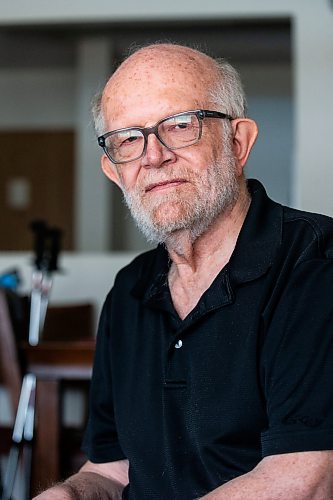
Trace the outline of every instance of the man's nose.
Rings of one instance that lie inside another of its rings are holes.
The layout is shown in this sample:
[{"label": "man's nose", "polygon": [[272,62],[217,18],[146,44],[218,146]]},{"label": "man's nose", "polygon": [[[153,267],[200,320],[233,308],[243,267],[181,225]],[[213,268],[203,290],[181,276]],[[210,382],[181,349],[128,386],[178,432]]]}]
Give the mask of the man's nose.
[{"label": "man's nose", "polygon": [[146,149],[145,153],[142,158],[142,165],[146,168],[159,168],[175,159],[175,153],[162,144],[158,138],[154,133],[150,133],[147,138],[147,142]]}]

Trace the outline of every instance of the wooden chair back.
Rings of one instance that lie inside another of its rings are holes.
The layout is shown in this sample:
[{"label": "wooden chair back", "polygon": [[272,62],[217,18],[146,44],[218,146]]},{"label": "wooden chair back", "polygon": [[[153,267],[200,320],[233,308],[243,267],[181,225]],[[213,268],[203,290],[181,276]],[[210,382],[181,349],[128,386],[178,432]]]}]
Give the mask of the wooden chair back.
[{"label": "wooden chair back", "polygon": [[73,303],[75,304],[50,305],[47,310],[44,328],[41,337],[41,341],[51,340],[56,341],[76,341],[90,339],[94,337],[94,306],[90,303]]}]

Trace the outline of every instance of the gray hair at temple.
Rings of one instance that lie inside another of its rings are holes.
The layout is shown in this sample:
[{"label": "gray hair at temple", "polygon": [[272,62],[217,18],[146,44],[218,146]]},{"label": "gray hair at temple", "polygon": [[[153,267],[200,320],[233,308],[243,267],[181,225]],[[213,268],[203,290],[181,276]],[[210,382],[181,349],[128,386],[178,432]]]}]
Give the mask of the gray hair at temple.
[{"label": "gray hair at temple", "polygon": [[102,103],[103,91],[100,91],[93,97],[91,105],[91,109],[92,113],[95,132],[97,136],[97,137],[101,135],[107,131],[106,128],[105,120],[102,108]]},{"label": "gray hair at temple", "polygon": [[[228,114],[234,118],[241,118],[246,116],[247,110],[247,106],[246,99],[241,80],[238,71],[224,59],[212,59],[216,68],[218,76],[212,82],[211,87],[208,91],[208,96],[212,103],[216,105],[218,111]],[[99,92],[92,101],[92,112],[95,131],[98,137],[108,131],[106,125],[102,107],[102,100],[103,92]],[[227,120],[223,126],[225,132],[231,127]]]},{"label": "gray hair at temple", "polygon": [[218,75],[218,78],[212,82],[212,86],[208,92],[209,97],[218,108],[218,111],[221,111],[235,118],[242,118],[246,117],[247,111],[247,105],[246,98],[240,76],[236,69],[224,59],[220,58],[214,60]]}]

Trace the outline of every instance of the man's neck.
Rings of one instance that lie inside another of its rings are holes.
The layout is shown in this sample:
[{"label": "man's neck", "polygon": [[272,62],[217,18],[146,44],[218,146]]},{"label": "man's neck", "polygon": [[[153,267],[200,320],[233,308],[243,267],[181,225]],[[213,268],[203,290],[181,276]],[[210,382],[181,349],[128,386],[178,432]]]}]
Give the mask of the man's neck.
[{"label": "man's neck", "polygon": [[174,305],[180,316],[184,317],[191,311],[202,295],[209,287],[219,272],[229,261],[235,247],[239,233],[243,224],[251,201],[245,183],[241,186],[239,196],[234,206],[228,211],[220,215],[208,230],[193,242],[189,231],[181,231],[168,240],[167,249],[172,262],[169,274],[169,285]]},{"label": "man's neck", "polygon": [[228,261],[234,249],[240,231],[245,219],[250,203],[251,199],[246,187],[242,186],[237,200],[233,207],[218,217],[208,230],[194,241],[192,241],[191,232],[187,230],[180,231],[169,239],[166,244],[168,252],[174,266],[179,267],[179,272],[185,266],[194,273],[198,271],[203,263],[207,267],[207,260],[215,259]]}]

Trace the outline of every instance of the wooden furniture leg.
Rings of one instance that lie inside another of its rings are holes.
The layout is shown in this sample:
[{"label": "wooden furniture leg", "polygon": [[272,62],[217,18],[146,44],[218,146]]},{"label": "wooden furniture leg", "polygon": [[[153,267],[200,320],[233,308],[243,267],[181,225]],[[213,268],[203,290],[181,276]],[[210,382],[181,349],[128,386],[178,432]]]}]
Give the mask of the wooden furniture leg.
[{"label": "wooden furniture leg", "polygon": [[59,447],[60,417],[59,386],[60,382],[57,380],[37,380],[37,403],[36,414],[37,418],[36,433],[34,467],[32,486],[32,491],[33,495],[59,481]]}]

